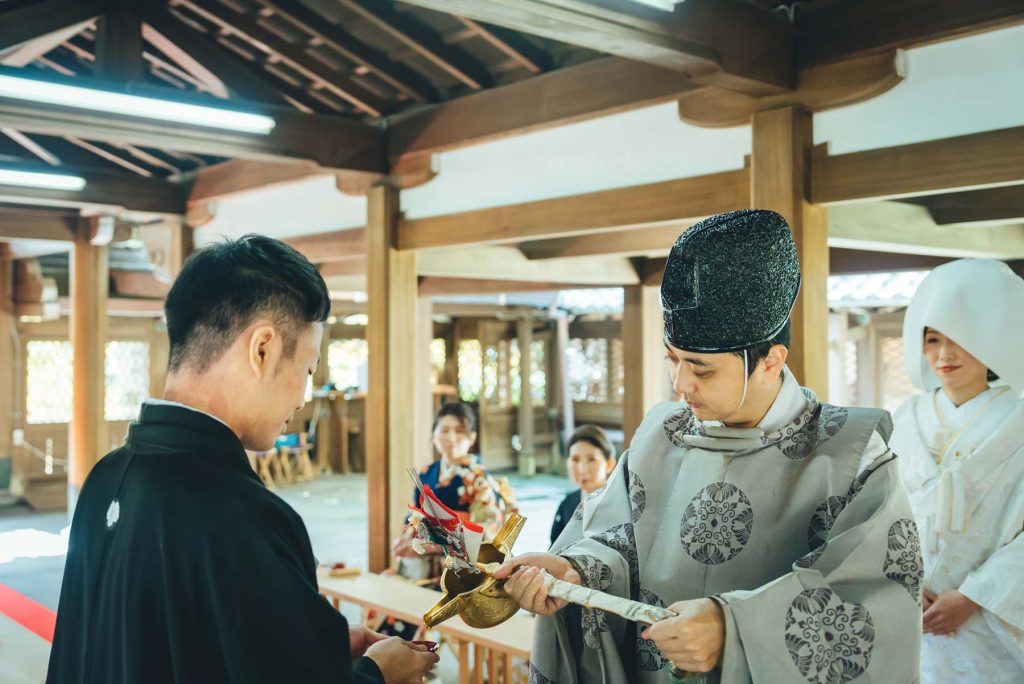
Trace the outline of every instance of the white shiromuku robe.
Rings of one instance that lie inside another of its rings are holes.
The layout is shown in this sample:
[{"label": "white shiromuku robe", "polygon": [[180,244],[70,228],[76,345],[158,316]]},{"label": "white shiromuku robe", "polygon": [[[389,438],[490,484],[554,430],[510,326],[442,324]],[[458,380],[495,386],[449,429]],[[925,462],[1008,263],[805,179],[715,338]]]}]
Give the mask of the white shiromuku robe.
[{"label": "white shiromuku robe", "polygon": [[[605,487],[586,498],[551,550],[573,561],[588,586],[663,607],[682,600],[713,597],[723,606],[727,627],[722,666],[704,677],[707,683],[836,684],[853,681],[901,684],[917,681],[920,638],[921,546],[893,455],[886,445],[891,426],[887,412],[870,409],[849,409],[821,404],[787,372],[780,395],[758,429],[713,428],[696,420],[686,405],[663,403],[650,410]],[[570,606],[550,617],[537,618],[530,682],[587,683],[665,683],[670,665],[651,641],[639,638],[643,627],[603,612]]]},{"label": "white shiromuku robe", "polygon": [[[925,564],[924,588],[937,594],[956,589],[981,607],[954,636],[925,635],[921,655],[922,682],[929,684],[944,682],[997,684],[1024,682],[1024,471],[1024,402],[1006,387],[990,389],[956,408],[940,389],[910,397],[896,412],[892,447],[900,456],[900,464],[921,533]],[[944,449],[940,465],[933,454]]]}]

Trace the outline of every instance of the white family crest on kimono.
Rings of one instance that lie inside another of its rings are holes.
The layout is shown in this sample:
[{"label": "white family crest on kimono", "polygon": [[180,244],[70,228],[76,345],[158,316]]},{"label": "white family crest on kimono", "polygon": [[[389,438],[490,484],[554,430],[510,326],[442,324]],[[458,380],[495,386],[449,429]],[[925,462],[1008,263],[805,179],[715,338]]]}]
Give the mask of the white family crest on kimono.
[{"label": "white family crest on kimono", "polygon": [[[958,260],[935,269],[923,282],[910,305],[904,320],[905,363],[913,384],[926,393],[911,397],[896,411],[892,447],[900,456],[901,470],[917,520],[922,529],[925,567],[924,588],[936,593],[957,590],[980,607],[953,636],[924,635],[921,657],[921,675],[923,683],[970,682],[993,684],[1024,681],[1024,527],[1024,403],[1018,398],[1024,386],[1024,361],[1019,348],[1024,336],[1024,283],[1006,264],[989,259]],[[946,395],[924,357],[922,344],[926,327],[941,332],[1001,377],[1006,386],[994,387],[957,406]]]},{"label": "white family crest on kimono", "polygon": [[[891,423],[886,412],[821,405],[787,373],[775,407],[792,407],[773,426],[762,420],[762,428],[744,430],[702,424],[685,405],[662,403],[649,412],[602,493],[586,500],[551,550],[571,560],[588,586],[659,606],[694,598],[713,597],[722,604],[727,626],[722,668],[707,675],[706,682],[802,682],[840,684],[865,675],[872,681],[902,683],[916,680],[922,567],[915,525],[887,441]],[[568,683],[664,682],[669,664],[651,641],[642,640],[638,626],[611,615],[569,607],[550,617],[538,617],[530,681]]]}]

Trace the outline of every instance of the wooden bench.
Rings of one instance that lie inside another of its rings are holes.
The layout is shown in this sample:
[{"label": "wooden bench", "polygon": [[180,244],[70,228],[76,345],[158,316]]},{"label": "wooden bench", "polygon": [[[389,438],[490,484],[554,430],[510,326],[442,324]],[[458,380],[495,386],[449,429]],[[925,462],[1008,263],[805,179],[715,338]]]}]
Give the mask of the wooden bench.
[{"label": "wooden bench", "polygon": [[[528,663],[531,649],[534,619],[521,615],[516,615],[497,627],[483,630],[470,627],[457,618],[451,619],[433,630],[457,644],[459,667],[459,684],[513,684],[526,681],[525,668],[512,666],[514,658]],[[337,609],[342,602],[360,606],[365,613],[372,610],[387,614],[412,624],[422,624],[422,615],[442,596],[438,592],[423,588],[398,578],[383,575],[367,574],[346,578],[332,578],[324,567],[317,572],[321,593],[330,599]]]}]

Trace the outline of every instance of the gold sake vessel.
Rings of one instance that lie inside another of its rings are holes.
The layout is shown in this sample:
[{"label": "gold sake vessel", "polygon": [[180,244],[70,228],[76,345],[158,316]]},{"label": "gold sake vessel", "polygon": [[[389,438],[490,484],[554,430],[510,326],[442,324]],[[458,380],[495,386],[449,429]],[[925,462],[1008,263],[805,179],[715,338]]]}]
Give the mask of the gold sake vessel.
[{"label": "gold sake vessel", "polygon": [[[502,582],[482,572],[466,569],[445,568],[442,575],[441,586],[444,595],[423,617],[424,624],[429,630],[458,614],[466,624],[475,628],[488,628],[498,625],[512,617],[519,609],[518,603],[508,596],[504,591]],[[506,520],[503,526],[492,541],[481,544],[478,557],[478,563],[501,563],[511,556],[511,550],[527,519],[514,512]]]}]

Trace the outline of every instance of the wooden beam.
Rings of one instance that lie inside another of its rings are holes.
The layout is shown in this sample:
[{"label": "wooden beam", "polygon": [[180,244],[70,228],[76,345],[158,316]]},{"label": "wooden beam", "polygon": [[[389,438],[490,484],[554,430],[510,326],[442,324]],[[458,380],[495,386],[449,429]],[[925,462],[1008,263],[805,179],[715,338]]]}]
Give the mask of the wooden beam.
[{"label": "wooden beam", "polygon": [[680,117],[684,122],[703,127],[724,127],[748,125],[756,111],[791,105],[800,105],[812,112],[819,112],[864,101],[885,93],[903,81],[906,75],[906,60],[901,50],[865,56],[829,65],[814,65],[799,71],[796,90],[759,97],[726,88],[708,86],[682,94],[678,103]]},{"label": "wooden beam", "polygon": [[[224,100],[230,97],[230,92],[226,84],[217,76],[215,72],[205,66],[196,58],[173,42],[166,36],[147,23],[142,26],[142,35],[144,40],[153,46],[190,76],[197,83],[198,87]],[[278,97],[270,101],[278,101]],[[167,12],[161,8],[160,12]]]},{"label": "wooden beam", "polygon": [[557,69],[539,76],[455,99],[449,102],[390,118],[388,146],[391,159],[454,149],[672,101],[682,93],[697,87],[686,75],[658,67],[613,57],[609,57],[566,68]]},{"label": "wooden beam", "polygon": [[801,66],[831,62],[901,48],[913,47],[1011,26],[1024,22],[1024,5],[1018,0],[973,0],[969,2],[906,0],[827,0],[799,5],[796,14],[796,28],[798,33],[797,60]]},{"label": "wooden beam", "polygon": [[192,12],[215,24],[224,32],[241,36],[272,57],[279,59],[311,81],[328,90],[358,109],[372,116],[381,116],[389,111],[390,105],[377,95],[348,76],[331,68],[317,60],[310,58],[303,47],[289,42],[259,24],[250,16],[220,3],[199,3],[192,0],[173,0],[173,5],[186,7]]},{"label": "wooden beam", "polygon": [[352,260],[364,257],[368,254],[367,230],[363,228],[353,228],[290,238],[285,238],[285,242],[304,254],[312,262],[319,263]]},{"label": "wooden beam", "polygon": [[368,245],[367,303],[368,322],[366,336],[369,349],[368,388],[365,410],[365,435],[369,531],[369,571],[380,572],[390,566],[390,543],[400,529],[410,490],[405,469],[415,463],[416,445],[429,430],[429,426],[417,433],[415,400],[422,381],[417,374],[417,355],[409,351],[409,340],[416,340],[416,321],[418,313],[415,269],[416,254],[395,249],[399,206],[398,190],[378,185],[368,195],[367,241]]},{"label": "wooden beam", "polygon": [[82,219],[76,231],[71,263],[71,301],[70,340],[73,351],[72,412],[69,427],[69,510],[73,509],[78,493],[93,465],[109,450],[104,413],[105,400],[104,354],[107,331],[108,269],[107,264],[107,248],[89,244],[97,219]]},{"label": "wooden beam", "polygon": [[94,76],[112,81],[142,82],[145,71],[143,53],[142,26],[139,18],[127,3],[115,2],[110,10],[98,18],[96,35]]},{"label": "wooden beam", "polygon": [[319,265],[319,269],[321,274],[325,279],[342,276],[366,275],[368,263],[366,256],[361,256],[341,261],[331,261]]},{"label": "wooden beam", "polygon": [[800,262],[802,279],[801,290],[792,314],[791,344],[788,365],[800,383],[823,397],[827,396],[828,382],[828,301],[827,297],[828,255],[828,219],[826,209],[810,205],[807,166],[810,162],[813,141],[812,116],[800,107],[792,106],[757,113],[753,118],[752,191],[752,207],[775,210],[786,218],[792,230]]},{"label": "wooden beam", "polygon": [[517,245],[521,252],[530,260],[601,255],[641,256],[656,253],[668,253],[675,241],[693,223],[684,221],[656,227],[631,229],[544,240],[528,241]]},{"label": "wooden beam", "polygon": [[321,176],[330,175],[330,171],[310,161],[268,162],[240,159],[226,161],[202,168],[187,176],[189,206],[249,193],[282,187]]},{"label": "wooden beam", "polygon": [[559,283],[564,287],[585,285],[615,287],[638,283],[638,278],[635,270],[627,259],[615,256],[593,257],[582,259],[559,259],[544,261],[529,261],[514,246],[500,245],[490,245],[481,247],[423,251],[418,253],[417,271],[419,275],[447,278],[466,278],[475,280]]},{"label": "wooden beam", "polygon": [[171,284],[169,280],[163,280],[159,278],[151,271],[127,271],[110,269],[111,294],[120,297],[152,299],[163,301],[169,291]]},{"label": "wooden beam", "polygon": [[628,226],[684,221],[749,206],[749,174],[747,170],[738,170],[593,193],[465,212],[443,216],[402,221],[399,231],[399,248],[405,250],[502,243],[597,232]]},{"label": "wooden beam", "polygon": [[580,289],[609,287],[605,284],[527,281],[491,280],[480,278],[471,278],[432,276],[424,276],[419,279],[419,295],[424,296],[435,296],[477,294],[490,294],[555,291],[567,289]]},{"label": "wooden beam", "polygon": [[667,368],[664,360],[663,327],[659,288],[645,285],[635,285],[624,289],[624,304],[622,325],[623,357],[625,361],[624,377],[623,416],[624,441],[627,446],[647,411],[657,403],[669,399],[665,394]]},{"label": "wooden beam", "polygon": [[544,0],[493,0],[489,2],[474,0],[404,0],[408,4],[466,17],[511,29],[687,73],[702,82],[758,93],[778,92],[791,88],[796,81],[793,70],[794,42],[792,26],[784,17],[750,3],[727,0],[686,0],[669,13],[637,4],[608,1],[555,3]]},{"label": "wooden beam", "polygon": [[1024,126],[930,141],[838,155],[816,154],[812,163],[811,198],[814,203],[823,204],[880,199],[888,199],[1024,183]]},{"label": "wooden beam", "polygon": [[13,282],[13,266],[11,261],[0,258],[0,458],[13,458],[11,437],[14,426],[15,407],[21,399],[15,396],[15,388],[18,384],[15,377],[15,353],[12,333],[16,320],[12,298]]},{"label": "wooden beam", "polygon": [[157,178],[149,178],[128,174],[62,167],[62,172],[81,176],[86,179],[86,185],[81,191],[55,190],[9,186],[0,186],[0,202],[59,207],[92,207],[99,206],[120,208],[139,212],[163,214],[180,214],[185,212],[185,190],[178,184]]},{"label": "wooden beam", "polygon": [[330,21],[297,0],[260,0],[260,4],[281,15],[351,61],[370,70],[396,90],[421,103],[436,101],[440,98],[437,90],[429,81],[405,65],[393,61],[370,45],[361,41],[337,24]]},{"label": "wooden beam", "polygon": [[70,242],[74,236],[74,231],[77,220],[75,216],[67,212],[31,210],[19,210],[3,206],[0,210],[0,240],[41,240]]},{"label": "wooden beam", "polygon": [[519,357],[520,397],[517,413],[517,432],[519,436],[520,446],[519,458],[520,462],[519,471],[531,474],[535,472],[536,462],[534,432],[535,434],[535,420],[531,389],[532,361],[533,321],[529,319],[522,319],[516,323]]},{"label": "wooden beam", "polygon": [[[387,171],[384,156],[384,134],[381,129],[338,117],[304,114],[293,109],[243,103],[232,104],[239,109],[258,112],[274,117],[276,127],[268,135],[257,135],[114,115],[89,110],[58,107],[32,102],[0,100],[0,125],[9,126],[24,132],[51,135],[69,135],[93,141],[121,143],[207,155],[276,161],[302,159],[311,160],[330,169],[383,173]],[[157,88],[140,88],[137,94],[177,101],[185,100],[180,91]],[[83,78],[52,80],[81,87],[110,88],[112,84]]]},{"label": "wooden beam", "polygon": [[107,3],[102,0],[43,0],[29,4],[20,3],[21,6],[0,12],[0,49],[5,49],[84,21],[92,19],[104,11]]},{"label": "wooden beam", "polygon": [[952,257],[941,257],[924,255],[892,253],[838,248],[829,248],[830,275],[847,275],[856,274],[924,270],[930,270],[938,266],[953,260]]},{"label": "wooden beam", "polygon": [[[204,81],[209,79],[208,72],[242,98],[258,102],[281,104],[285,101],[279,92],[270,85],[265,78],[258,74],[258,69],[223,47],[211,36],[189,29],[164,6],[154,3],[144,3],[139,10],[145,23],[144,32],[146,39],[189,72],[202,76]],[[214,94],[229,96],[217,88]]]},{"label": "wooden beam", "polygon": [[1013,223],[1024,224],[1024,185],[1012,186],[940,195],[919,197],[912,201],[926,207],[937,225],[987,225]]},{"label": "wooden beam", "polygon": [[0,64],[12,67],[25,67],[78,34],[93,23],[91,18],[37,37],[19,45],[3,50],[0,54]]},{"label": "wooden beam", "polygon": [[416,54],[472,89],[478,90],[492,85],[492,78],[485,68],[469,55],[455,46],[448,45],[427,27],[407,14],[398,11],[391,4],[370,0],[338,0],[339,4],[351,11],[378,30],[401,42]]},{"label": "wooden beam", "polygon": [[877,202],[834,206],[829,209],[829,244],[833,247],[910,254],[918,254],[938,256],[1012,259],[1024,257],[1024,225],[994,225],[969,227],[937,225],[924,207],[902,202]]}]

